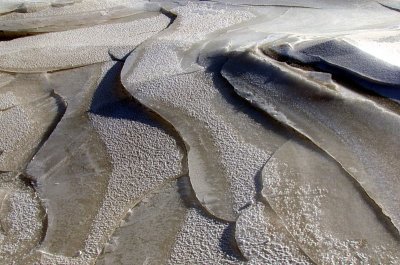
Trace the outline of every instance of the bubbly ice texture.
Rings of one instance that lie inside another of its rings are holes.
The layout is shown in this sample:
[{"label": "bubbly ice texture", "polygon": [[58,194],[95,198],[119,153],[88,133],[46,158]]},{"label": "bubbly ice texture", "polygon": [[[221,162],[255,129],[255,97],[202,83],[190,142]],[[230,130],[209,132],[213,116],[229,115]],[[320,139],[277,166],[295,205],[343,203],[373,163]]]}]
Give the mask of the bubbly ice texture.
[{"label": "bubbly ice texture", "polygon": [[33,36],[27,39],[22,38],[0,43],[0,69],[4,71],[15,72],[40,72],[72,68],[90,64],[104,62],[110,60],[109,50],[116,47],[125,47],[127,54],[143,41],[161,31],[169,24],[170,20],[167,16],[160,14],[158,16],[119,23],[100,25],[88,28],[83,28],[60,32],[56,32],[44,35]]},{"label": "bubbly ice texture", "polygon": [[398,259],[399,235],[388,219],[382,214],[381,209],[370,199],[361,186],[330,157],[325,154],[309,141],[301,139],[297,140],[290,140],[277,151],[266,164],[262,172],[263,180],[263,188],[262,193],[303,250],[318,264],[346,263],[353,264],[359,262],[370,264],[394,264]]},{"label": "bubbly ice texture", "polygon": [[170,250],[175,242],[175,236],[179,231],[183,223],[187,210],[179,192],[179,181],[174,180],[165,184],[158,190],[152,192],[148,195],[135,207],[130,210],[124,218],[121,224],[115,231],[96,262],[97,265],[116,264],[165,264],[169,257]]},{"label": "bubbly ice texture", "polygon": [[91,100],[105,73],[101,71],[102,65],[94,65],[46,74],[50,87],[64,100],[67,107],[61,119],[50,136],[27,167],[27,174],[37,182],[37,191],[46,206],[48,218],[48,225],[45,237],[41,245],[43,251],[70,256],[76,255],[83,247],[89,229],[99,208],[107,186],[112,165],[109,160],[105,146],[91,125],[87,112],[90,108]]},{"label": "bubbly ice texture", "polygon": [[261,202],[257,202],[244,210],[238,218],[235,227],[235,238],[239,248],[248,261],[248,264],[276,263],[285,264],[314,264],[313,260],[305,254],[303,250],[298,246],[296,241],[286,229],[284,223],[276,213],[271,209],[269,205],[265,205]]},{"label": "bubbly ice texture", "polygon": [[63,111],[63,105],[59,98],[53,95],[51,88],[47,87],[48,83],[44,74],[35,74],[31,75],[17,74],[19,75],[5,77],[5,79],[10,78],[0,88],[0,130],[1,134],[0,141],[0,171],[20,171],[24,170],[39,146],[49,133]]},{"label": "bubbly ice texture", "polygon": [[396,137],[400,123],[399,115],[383,108],[371,101],[355,97],[346,99],[340,91],[333,90],[306,78],[285,63],[277,62],[255,51],[249,51],[232,58],[223,68],[223,74],[235,88],[238,94],[282,123],[292,128],[313,142],[336,160],[364,188],[367,193],[390,219],[394,226],[399,229],[400,223],[397,199],[392,196],[398,189],[399,181],[398,174],[399,170],[397,160],[400,149]]},{"label": "bubbly ice texture", "polygon": [[[162,185],[166,181],[177,177],[183,173],[182,150],[170,133],[166,132],[144,109],[138,106],[127,97],[118,81],[118,75],[121,68],[120,64],[113,62],[109,62],[101,66],[99,78],[94,78],[95,84],[86,83],[88,90],[85,97],[68,90],[63,92],[70,95],[71,110],[65,113],[65,120],[61,121],[54,134],[54,139],[58,137],[57,129],[72,136],[77,136],[76,140],[80,141],[82,137],[74,132],[74,128],[65,128],[62,124],[69,123],[69,119],[73,119],[75,125],[81,124],[76,131],[88,133],[89,138],[76,150],[72,151],[72,156],[64,154],[69,159],[75,160],[75,164],[68,166],[76,169],[69,175],[61,175],[62,179],[56,173],[51,180],[41,180],[50,186],[54,183],[54,176],[59,180],[63,191],[70,189],[70,198],[62,203],[63,207],[54,209],[57,213],[56,218],[63,217],[57,222],[49,223],[48,243],[43,245],[42,254],[35,259],[47,264],[51,264],[59,262],[70,264],[89,264],[93,262],[128,210],[142,200],[146,194]],[[55,203],[66,198],[58,193],[54,193],[54,188],[49,188],[46,192],[52,196],[51,201]],[[75,238],[75,243],[60,244],[60,237],[63,233]],[[84,154],[92,165],[93,170],[88,168],[88,161],[79,154],[81,148],[86,146]],[[98,65],[82,68],[87,71],[99,71]],[[103,145],[92,141],[97,138],[104,142],[104,150],[99,150]],[[78,69],[73,70],[76,74],[86,76]],[[84,185],[74,186],[78,183],[88,183],[90,188]],[[77,104],[76,100],[83,100],[86,104]],[[86,207],[83,215],[72,211],[81,211]],[[69,227],[59,226],[64,223],[68,223]],[[86,127],[91,128],[89,131],[81,130]],[[93,87],[98,88],[93,96]],[[86,117],[90,111],[90,120]],[[32,165],[33,172],[37,166]],[[77,204],[81,207],[71,207]],[[88,188],[93,192],[87,193]],[[77,221],[81,225],[74,225]]]},{"label": "bubbly ice texture", "polygon": [[0,173],[0,216],[1,220],[0,243],[0,260],[1,264],[23,263],[24,259],[30,252],[34,250],[35,246],[40,243],[45,227],[45,211],[32,186],[26,184],[24,177],[14,172],[7,172],[5,173]]},{"label": "bubbly ice texture", "polygon": [[211,262],[215,262],[218,264],[240,264],[241,262],[240,257],[236,256],[228,237],[224,236],[224,233],[232,230],[232,225],[222,222],[206,216],[199,209],[189,209],[189,210],[185,217],[183,226],[180,230],[176,237],[176,242],[171,251],[171,256],[166,264],[207,264]]},{"label": "bubbly ice texture", "polygon": [[41,16],[43,15],[72,14],[101,10],[105,12],[115,7],[119,7],[123,6],[126,8],[137,7],[143,7],[147,2],[143,1],[111,0],[104,1],[96,0],[3,0],[0,4],[0,14],[7,15],[8,12],[17,17],[23,16],[17,13],[28,14],[24,16]]},{"label": "bubbly ice texture", "polygon": [[106,145],[107,151],[110,156],[113,167],[106,193],[89,233],[83,251],[92,257],[96,257],[126,212],[140,201],[151,191],[161,186],[165,182],[178,177],[185,173],[183,161],[184,155],[181,145],[174,139],[173,132],[170,132],[164,127],[150,114],[144,109],[129,100],[122,100],[114,104],[105,105],[102,109],[91,114],[91,120],[93,125]]},{"label": "bubbly ice texture", "polygon": [[[210,73],[203,73],[202,68],[182,67],[178,59],[179,54],[203,39],[206,34],[210,34],[219,28],[223,29],[233,24],[248,20],[253,16],[250,12],[228,11],[221,9],[213,9],[199,5],[191,4],[185,7],[180,7],[173,10],[178,16],[171,28],[163,34],[152,40],[142,49],[137,49],[126,61],[122,75],[122,82],[131,94],[141,102],[161,115],[173,125],[182,137],[188,147],[188,161],[190,181],[198,199],[211,214],[220,219],[234,221],[240,208],[252,201],[255,195],[254,178],[271,153],[278,147],[285,137],[265,129],[250,118],[243,114],[240,119],[236,118],[235,108],[226,101],[235,100],[229,93],[230,86],[221,79],[219,75],[214,75]],[[247,135],[246,126],[252,126],[265,132],[265,136],[259,134]],[[216,25],[213,29],[205,28],[203,21],[207,19],[214,19]],[[158,58],[163,61],[157,63]],[[196,34],[191,33],[196,29]]]},{"label": "bubbly ice texture", "polygon": [[61,3],[53,3],[48,8],[29,13],[12,12],[5,15],[0,16],[0,26],[1,28],[0,37],[15,37],[39,33],[68,30],[76,28],[93,26],[101,24],[132,21],[143,16],[148,16],[154,13],[158,13],[159,9],[156,5],[152,5],[145,1],[86,1],[77,2],[71,1],[65,5]]},{"label": "bubbly ice texture", "polygon": [[[292,48],[311,47],[331,41],[340,43],[333,51],[348,51],[363,64],[361,68],[347,59],[345,67],[352,78],[358,74],[371,83],[394,87],[398,62],[398,12],[391,1],[287,1],[283,0],[219,1],[84,1],[62,1],[28,6],[0,16],[0,39],[19,37],[23,34],[42,34],[0,43],[0,115],[5,113],[14,127],[1,127],[0,140],[5,134],[8,140],[1,151],[11,164],[14,155],[16,168],[0,181],[0,225],[10,229],[0,237],[0,249],[13,250],[15,254],[1,255],[6,264],[185,264],[320,264],[343,263],[396,264],[398,258],[398,180],[396,131],[399,108],[394,102],[359,89],[365,83],[347,82],[331,69],[316,73],[316,66],[299,62],[272,51],[286,43]],[[55,122],[42,123],[44,134],[38,133],[24,145],[17,145],[21,124],[39,121],[45,117]],[[31,98],[50,101],[56,109],[36,115],[32,111]],[[20,119],[15,108],[27,105],[25,117]],[[5,182],[19,183],[21,188],[12,190]],[[7,196],[15,194],[13,202]]]}]

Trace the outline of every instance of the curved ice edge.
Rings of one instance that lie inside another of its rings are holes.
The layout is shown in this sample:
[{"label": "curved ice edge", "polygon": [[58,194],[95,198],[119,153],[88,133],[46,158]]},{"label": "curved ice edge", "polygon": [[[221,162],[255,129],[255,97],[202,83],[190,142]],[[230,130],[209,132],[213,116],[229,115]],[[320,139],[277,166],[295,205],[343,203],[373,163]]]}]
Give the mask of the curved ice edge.
[{"label": "curved ice edge", "polygon": [[[147,105],[134,96],[126,87],[123,76],[124,76],[128,73],[130,66],[129,61],[137,59],[136,58],[135,52],[128,56],[127,61],[129,63],[124,63],[123,67],[120,74],[122,87],[125,93],[129,95],[134,100],[147,109],[151,112],[155,114],[159,122],[163,124],[171,130],[175,138],[177,143],[183,151],[183,155],[182,162],[183,171],[181,175],[174,178],[175,179],[182,179],[182,181],[186,187],[184,187],[186,193],[185,197],[189,197],[182,202],[189,204],[187,207],[191,207],[198,208],[200,213],[206,217],[217,221],[218,222],[229,225],[235,225],[237,219],[239,215],[233,220],[227,220],[219,217],[210,212],[208,208],[202,204],[193,188],[190,177],[188,154],[190,147],[186,142],[178,130],[166,119],[156,110]],[[234,234],[230,240],[230,241],[233,246],[233,251],[237,254],[240,259],[246,260],[244,255],[237,243]],[[147,192],[135,205],[148,195]],[[150,190],[149,194],[152,192]]]},{"label": "curved ice edge", "polygon": [[[302,65],[309,66],[319,69],[322,71],[330,73],[334,76],[340,77],[355,83],[363,89],[377,94],[395,101],[400,99],[400,84],[398,78],[395,80],[390,80],[380,75],[376,75],[374,71],[369,72],[360,70],[353,66],[331,61],[320,54],[310,54],[304,53],[302,49],[296,50],[296,47],[292,47],[290,44],[282,50],[267,44],[259,49],[263,54],[269,57],[271,55],[280,57],[285,61],[291,61]],[[323,45],[328,42],[332,42],[339,49],[347,48],[354,52],[355,60],[359,58],[366,59],[371,67],[377,71],[382,68],[386,71],[391,71],[394,76],[398,67],[385,62],[378,58],[359,49],[354,45],[345,40],[339,39],[325,39],[325,41],[318,44],[313,44],[309,47]],[[373,66],[374,62],[379,65]]]},{"label": "curved ice edge", "polygon": [[[197,203],[197,205],[201,207],[205,214],[211,218],[219,221],[225,223],[229,223],[236,222],[237,216],[230,218],[219,216],[214,213],[206,206],[202,204],[196,193],[190,180],[189,163],[188,154],[190,150],[190,144],[186,142],[182,134],[173,125],[168,119],[158,111],[150,106],[145,102],[135,95],[135,88],[129,89],[128,87],[135,85],[135,84],[140,86],[141,82],[130,84],[127,81],[127,77],[132,70],[132,64],[133,66],[138,59],[139,61],[140,52],[136,52],[147,44],[157,38],[157,35],[155,35],[138,45],[136,49],[129,54],[125,59],[123,67],[121,71],[120,77],[122,85],[127,92],[132,97],[138,102],[157,115],[164,123],[168,124],[169,127],[174,128],[174,130],[180,138],[184,145],[186,164],[187,169],[191,188],[194,192]],[[171,19],[171,23],[164,29],[160,32],[167,30],[174,24],[177,15],[171,11],[161,7],[160,12],[167,16]],[[198,69],[194,70],[183,71],[179,73],[173,74],[168,75],[168,77],[179,75],[184,75],[189,74],[200,71],[202,71]],[[152,79],[150,79],[145,82],[152,81]]]},{"label": "curved ice edge", "polygon": [[[160,6],[157,11],[159,15],[163,15],[170,20],[167,26],[155,34],[139,43],[133,47],[131,51],[129,51],[125,57],[121,59],[115,57],[110,48],[117,48],[123,46],[115,46],[108,48],[107,53],[109,58],[105,59],[97,60],[95,62],[87,63],[82,63],[68,66],[64,66],[43,68],[30,69],[16,68],[5,68],[0,66],[0,72],[11,74],[22,73],[26,73],[28,74],[33,73],[54,72],[73,69],[95,64],[104,63],[108,61],[123,61],[127,60],[130,55],[135,53],[133,51],[143,44],[148,42],[146,41],[153,39],[156,35],[170,27],[176,19],[177,15],[170,11]],[[48,33],[32,34],[26,37],[32,36],[56,33],[58,32],[50,32]],[[88,45],[83,45],[80,47],[85,47]],[[89,27],[96,26],[97,25],[92,25]],[[0,34],[0,42],[2,41]],[[12,41],[12,39],[6,41]],[[15,51],[11,52],[15,54]],[[124,23],[129,23],[128,21]],[[75,28],[71,30],[76,30]]]},{"label": "curved ice edge", "polygon": [[378,1],[379,4],[384,7],[390,10],[400,12],[400,4],[399,2],[391,1]]},{"label": "curved ice edge", "polygon": [[[367,201],[376,212],[379,213],[382,219],[385,223],[389,231],[393,233],[397,238],[400,238],[400,227],[397,227],[392,221],[389,214],[385,211],[384,207],[374,200],[373,196],[369,193],[357,179],[346,168],[335,156],[328,151],[323,149],[320,145],[304,132],[291,122],[288,122],[284,119],[271,112],[271,110],[267,108],[263,105],[256,103],[252,94],[246,93],[242,91],[233,84],[230,80],[226,70],[228,63],[231,63],[232,59],[233,58],[229,58],[225,63],[221,70],[221,74],[231,85],[234,89],[235,93],[249,102],[254,106],[262,111],[267,115],[271,117],[284,126],[291,128],[301,136],[313,143],[316,147],[333,159],[352,179],[359,190],[361,194],[363,194]],[[264,199],[268,201],[268,199],[263,197]]]},{"label": "curved ice edge", "polygon": [[[182,147],[185,153],[184,158],[185,168],[189,177],[190,188],[195,196],[196,202],[196,206],[201,207],[202,211],[209,217],[223,223],[231,223],[237,221],[234,218],[230,219],[224,218],[216,215],[211,211],[206,206],[202,204],[197,195],[190,180],[190,176],[188,154],[190,150],[190,146],[184,139],[181,133],[174,127],[172,123],[159,112],[144,102],[139,98],[135,96],[135,93],[128,89],[129,84],[127,84],[125,78],[131,70],[131,67],[137,59],[137,53],[133,52],[127,58],[121,71],[121,82],[126,92],[138,102],[144,106],[160,118],[163,123],[168,124],[168,127],[173,128],[174,132],[180,138],[178,142],[184,143]],[[185,72],[180,74],[186,74]]]},{"label": "curved ice edge", "polygon": [[[400,239],[399,233],[396,228],[392,223],[389,217],[383,213],[383,209],[373,200],[356,179],[349,173],[344,169],[340,163],[335,160],[335,158],[325,151],[304,135],[300,135],[305,137],[305,141],[310,141],[311,145],[314,145],[316,150],[320,151],[332,158],[332,162],[336,164],[342,170],[344,174],[349,180],[352,184],[354,188],[359,192],[364,200],[371,208],[382,224],[388,231],[392,235],[398,240]],[[288,228],[286,228],[286,224],[279,214],[275,210],[271,205],[272,211],[276,213],[278,217],[282,222],[289,233],[298,245],[301,250],[317,264],[312,257],[307,251],[303,249],[301,244],[292,234]],[[272,154],[270,158],[263,167],[262,171],[263,173],[268,165],[269,166],[270,161],[286,144],[293,140],[289,140],[283,144]],[[270,196],[265,192],[265,188],[261,180],[262,189],[260,195],[265,202],[269,203]],[[262,173],[261,178],[268,177]]]},{"label": "curved ice edge", "polygon": [[207,217],[211,218],[223,223],[228,224],[233,222],[236,220],[229,220],[215,215],[205,206],[201,203],[194,190],[190,180],[189,163],[188,157],[188,153],[190,149],[190,145],[184,140],[184,138],[178,130],[166,119],[156,110],[147,105],[143,102],[138,99],[132,94],[130,94],[134,99],[147,108],[156,115],[157,115],[162,122],[166,124],[173,129],[176,134],[180,139],[176,142],[180,142],[184,144],[180,147],[184,150],[184,157],[183,161],[186,172],[189,178],[189,182],[190,188],[194,194],[195,195],[196,203],[195,203],[197,207],[201,207],[201,209],[205,214],[206,212]]},{"label": "curved ice edge", "polygon": [[259,183],[261,187],[257,194],[258,197],[260,202],[261,202],[273,212],[282,224],[283,226],[286,230],[288,234],[298,247],[303,254],[308,257],[313,264],[317,265],[319,263],[314,260],[312,256],[307,253],[308,252],[304,250],[302,246],[296,239],[289,229],[287,228],[286,224],[282,218],[275,210],[271,205],[268,197],[264,195],[264,184],[263,186],[264,180],[263,182],[264,177],[263,172],[265,167],[269,164],[270,160],[274,157],[277,152],[289,142],[293,140],[290,139],[286,141],[283,144],[273,152],[265,163],[260,172],[258,183]]}]

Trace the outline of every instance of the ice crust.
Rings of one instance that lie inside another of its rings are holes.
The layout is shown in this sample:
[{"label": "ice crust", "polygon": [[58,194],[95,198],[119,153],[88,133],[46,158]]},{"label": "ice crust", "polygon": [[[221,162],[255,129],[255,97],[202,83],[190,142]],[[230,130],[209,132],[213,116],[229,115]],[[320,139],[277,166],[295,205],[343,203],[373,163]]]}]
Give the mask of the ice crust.
[{"label": "ice crust", "polygon": [[0,145],[0,171],[19,171],[24,169],[34,154],[39,144],[43,140],[50,129],[57,120],[63,109],[58,99],[51,94],[51,90],[47,86],[47,82],[44,74],[32,75],[22,75],[15,75],[14,78],[6,84],[0,87],[0,101],[1,106],[0,117],[1,130]]},{"label": "ice crust", "polygon": [[369,200],[360,186],[331,158],[324,154],[309,142],[302,140],[291,140],[282,146],[267,163],[263,170],[263,195],[270,202],[271,206],[282,219],[284,224],[306,253],[319,264],[345,263],[354,264],[359,262],[367,264],[395,264],[399,258],[397,252],[399,246],[398,233],[383,222],[384,216]]},{"label": "ice crust", "polygon": [[173,247],[171,253],[171,259],[165,264],[204,264],[214,262],[217,264],[241,264],[239,257],[235,256],[230,246],[229,238],[223,235],[225,231],[229,230],[229,224],[218,221],[212,218],[208,218],[198,210],[194,209],[190,209],[185,217],[183,226],[180,230],[176,237],[176,242]]},{"label": "ice crust", "polygon": [[[268,45],[264,50],[268,53],[270,50],[282,56],[295,60],[307,65],[310,65],[318,69],[332,73],[336,78],[349,79],[367,89],[389,98],[400,99],[400,76],[399,78],[400,67],[395,65],[396,58],[398,61],[398,51],[396,55],[396,47],[399,51],[399,44],[390,42],[390,36],[394,33],[388,32],[386,35],[389,40],[389,44],[392,59],[388,59],[389,56],[383,52],[379,52],[380,45],[388,43],[380,41],[365,43],[358,41],[360,37],[348,35],[347,39],[356,41],[353,46],[346,38],[342,39],[328,39],[304,41],[298,41],[294,43],[280,41],[277,47]],[[357,45],[364,48],[360,50]],[[392,36],[396,40],[397,35]],[[377,53],[373,50],[377,47]],[[378,58],[382,56],[384,60]]]},{"label": "ice crust", "polygon": [[76,255],[83,247],[89,229],[99,208],[106,189],[111,168],[106,149],[99,136],[91,125],[87,112],[90,108],[91,100],[95,91],[105,74],[101,65],[94,65],[47,74],[49,85],[65,101],[66,109],[61,119],[52,133],[45,143],[37,153],[27,168],[28,175],[37,182],[37,193],[45,202],[48,218],[48,227],[41,247],[43,251],[70,256]]},{"label": "ice crust", "polygon": [[91,255],[97,255],[101,250],[104,243],[108,238],[128,209],[138,203],[146,194],[160,186],[166,181],[178,177],[184,173],[182,165],[183,154],[182,150],[174,138],[169,134],[158,124],[147,116],[145,112],[138,107],[133,106],[126,102],[122,102],[114,107],[110,106],[105,111],[110,111],[111,117],[95,114],[91,115],[91,121],[105,143],[113,165],[108,187],[101,206],[96,216],[85,244],[84,251]]},{"label": "ice crust", "polygon": [[[391,195],[396,190],[395,186],[398,181],[396,159],[399,148],[396,141],[397,129],[400,121],[398,115],[382,108],[370,101],[357,98],[345,98],[341,94],[309,81],[295,72],[287,65],[274,62],[267,58],[250,53],[240,56],[224,66],[224,74],[231,82],[239,94],[283,123],[291,127],[312,141],[341,164],[347,172],[356,179],[383,210],[386,215],[390,217],[394,225],[399,229],[398,204]],[[247,66],[244,74],[233,61],[238,60]],[[291,101],[292,96],[296,98],[296,102]],[[382,132],[387,137],[381,138]],[[276,82],[270,82],[272,77]],[[367,112],[368,119],[364,119]],[[301,90],[295,88],[300,86]]]},{"label": "ice crust", "polygon": [[[263,150],[244,140],[238,131],[230,124],[225,121],[230,115],[226,113],[232,108],[224,102],[223,97],[215,86],[215,82],[220,82],[221,90],[227,85],[218,80],[219,77],[204,73],[200,70],[193,69],[186,70],[182,68],[178,58],[178,54],[200,40],[211,31],[202,21],[213,18],[215,23],[214,30],[247,20],[253,16],[250,12],[226,12],[222,9],[216,10],[198,5],[190,4],[185,7],[180,7],[173,10],[179,16],[174,23],[172,33],[166,32],[152,42],[142,50],[137,50],[128,58],[123,70],[122,81],[130,93],[142,103],[156,111],[170,122],[179,132],[189,149],[188,157],[189,173],[192,185],[200,202],[214,215],[224,220],[234,220],[239,209],[252,200],[255,195],[254,178],[274,148]],[[156,58],[162,58],[162,63],[155,63]],[[255,124],[247,118],[241,121]],[[190,34],[194,30],[196,34]],[[149,67],[155,64],[157,67]]]},{"label": "ice crust", "polygon": [[[165,28],[171,20],[166,16],[161,14],[154,17],[140,19],[127,22],[94,26],[89,28],[85,28],[34,36],[27,39],[17,39],[7,42],[0,42],[0,69],[5,71],[18,72],[39,72],[72,68],[110,60],[109,49],[122,46],[126,48],[126,54],[142,42]],[[47,58],[45,61],[41,58]]]},{"label": "ice crust", "polygon": [[45,212],[33,188],[28,186],[24,183],[23,179],[18,173],[12,172],[0,173],[1,184],[0,187],[0,199],[1,205],[0,209],[1,225],[2,229],[0,233],[0,260],[1,264],[23,263],[24,257],[28,255],[40,241],[45,221]]},{"label": "ice crust", "polygon": [[92,26],[100,24],[128,21],[140,16],[148,15],[148,11],[158,11],[157,6],[151,5],[146,1],[90,1],[86,0],[84,1],[54,1],[46,8],[32,12],[12,12],[0,17],[1,32],[0,37],[3,36],[17,37],[32,34],[57,31],[62,31],[76,28]]},{"label": "ice crust", "polygon": [[28,1],[19,0],[0,2],[0,264],[80,265],[139,264],[398,264],[400,239],[398,141],[400,109],[398,105],[399,25],[397,5],[392,1],[353,0],[349,1],[275,0],[226,1],[58,0]]},{"label": "ice crust", "polygon": [[268,205],[259,202],[250,206],[243,211],[237,220],[235,230],[235,236],[238,246],[243,254],[248,260],[248,264],[259,264],[266,263],[271,264],[275,263],[280,264],[313,264],[313,262],[296,243],[294,239],[285,228],[282,221]]},{"label": "ice crust", "polygon": [[165,184],[164,186],[148,195],[135,207],[130,210],[124,218],[121,224],[113,234],[110,241],[106,245],[103,252],[99,257],[96,264],[100,265],[113,264],[165,264],[169,257],[170,250],[175,241],[175,237],[182,225],[187,211],[181,198],[179,191],[179,182],[174,180]]}]

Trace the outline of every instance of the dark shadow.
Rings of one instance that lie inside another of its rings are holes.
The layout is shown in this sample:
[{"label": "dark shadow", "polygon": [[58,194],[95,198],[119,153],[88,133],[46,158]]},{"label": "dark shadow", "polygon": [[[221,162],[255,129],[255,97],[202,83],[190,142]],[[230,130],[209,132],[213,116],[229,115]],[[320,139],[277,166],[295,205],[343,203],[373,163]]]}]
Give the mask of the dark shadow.
[{"label": "dark shadow", "polygon": [[[353,90],[358,93],[370,98],[382,97],[391,99],[400,100],[400,68],[396,66],[384,62],[352,46],[339,41],[327,41],[315,45],[304,50],[305,54],[309,53],[312,54],[311,59],[305,59],[309,62],[304,62],[292,56],[280,54],[271,50],[263,50],[265,55],[273,59],[304,70],[310,71],[325,72],[331,74],[333,80],[337,83]],[[339,62],[331,62],[324,59],[326,49],[330,51],[329,57],[348,58]],[[371,76],[384,81],[377,81],[366,76]],[[304,52],[300,50],[299,54]],[[358,70],[361,74],[357,74]],[[357,64],[353,63],[355,60]]]},{"label": "dark shadow", "polygon": [[[179,147],[182,148],[182,152],[186,155],[186,148],[184,142],[175,128],[166,121],[158,114],[145,106],[135,99],[125,88],[122,84],[120,78],[120,74],[123,66],[123,62],[116,62],[114,66],[111,67],[99,84],[94,94],[89,110],[90,113],[109,118],[130,120],[142,123],[152,127],[155,127],[165,132],[175,139]],[[187,170],[187,165],[183,163],[183,169]]]},{"label": "dark shadow", "polygon": [[388,9],[393,11],[400,12],[400,4],[399,7],[391,6],[389,5],[391,4],[384,4],[380,2],[378,2],[380,5]]},{"label": "dark shadow", "polygon": [[124,91],[121,83],[119,77],[119,75],[124,64],[120,62],[116,62],[104,76],[100,82],[94,93],[91,104],[89,110],[92,113],[104,116],[108,116],[107,113],[102,109],[118,101],[123,101],[128,99],[128,95]]},{"label": "dark shadow", "polygon": [[48,129],[47,129],[40,142],[36,147],[27,161],[28,161],[24,166],[23,172],[26,172],[26,168],[35,156],[46,142],[49,138],[58,125],[62,119],[66,111],[67,107],[67,103],[60,95],[56,94],[53,89],[51,93],[50,97],[53,97],[55,99],[57,107],[57,114]]},{"label": "dark shadow", "polygon": [[232,258],[232,260],[237,260],[244,261],[246,260],[237,245],[235,237],[235,222],[228,222],[224,220],[217,218],[207,211],[198,200],[192,187],[189,176],[183,176],[178,179],[177,183],[178,187],[178,191],[180,195],[182,201],[187,208],[197,209],[198,213],[206,218],[215,220],[219,222],[224,223],[228,225],[226,229],[223,232],[219,241],[219,246],[221,250],[225,253],[228,258]]},{"label": "dark shadow", "polygon": [[200,202],[197,198],[194,190],[191,184],[189,175],[188,175],[180,177],[177,181],[178,189],[178,191],[181,199],[184,204],[187,208],[197,209],[200,214],[205,217],[211,219],[215,220],[221,223],[229,224],[230,222],[219,218],[210,213]]},{"label": "dark shadow", "polygon": [[20,38],[37,35],[41,34],[43,33],[37,33],[20,31],[16,32],[18,31],[12,32],[14,31],[6,31],[0,30],[0,41],[8,41]]},{"label": "dark shadow", "polygon": [[[90,113],[106,117],[117,119],[124,119],[131,120],[164,130],[168,133],[175,139],[185,155],[182,161],[183,172],[188,172],[187,148],[182,138],[172,125],[171,125],[159,115],[140,103],[125,90],[120,80],[120,72],[123,65],[121,62],[117,62],[106,74],[94,94],[92,103],[90,109]],[[192,187],[188,176],[178,177],[178,191],[183,202],[187,208],[197,208],[201,214],[207,217],[223,223],[229,223],[227,221],[217,218],[207,211],[198,200]]]},{"label": "dark shadow", "polygon": [[222,251],[226,254],[229,259],[235,260],[239,260],[243,262],[247,261],[247,260],[241,252],[237,244],[235,236],[235,229],[236,223],[230,223],[225,229],[223,232],[219,242],[219,246]]},{"label": "dark shadow", "polygon": [[222,76],[221,71],[225,63],[226,63],[230,56],[234,56],[235,54],[231,54],[223,55],[223,54],[207,58],[207,64],[206,68],[207,72],[212,73],[212,78],[214,86],[226,102],[233,107],[236,112],[241,112],[247,116],[256,123],[260,124],[267,130],[276,132],[289,139],[293,136],[293,130],[283,125],[275,119],[264,112],[253,106],[251,103],[244,99],[236,93],[233,86]]},{"label": "dark shadow", "polygon": [[110,118],[131,120],[146,124],[150,126],[165,130],[164,126],[167,125],[160,123],[159,117],[155,118],[156,114],[141,104],[128,93],[123,86],[120,80],[120,74],[123,64],[122,62],[116,62],[106,74],[99,84],[93,96],[92,102],[89,111],[90,113]]},{"label": "dark shadow", "polygon": [[[256,199],[259,201],[263,201],[262,191],[263,187],[263,178],[262,173],[264,166],[268,163],[270,159],[268,159],[266,163],[263,166],[257,173],[254,178],[256,193]],[[274,154],[271,155],[271,156],[272,157]]]},{"label": "dark shadow", "polygon": [[[95,93],[90,111],[94,114],[112,118],[133,120],[162,129],[170,134],[178,143],[184,151],[185,156],[182,160],[184,172],[188,172],[187,148],[182,138],[172,125],[171,125],[156,113],[144,106],[130,95],[124,88],[119,79],[122,63],[118,62],[114,67],[112,67],[103,79]],[[178,190],[181,200],[187,208],[197,209],[199,213],[207,218],[215,220],[222,223],[228,224],[227,228],[224,232],[220,240],[220,249],[229,257],[243,261],[245,259],[236,245],[234,231],[234,223],[217,218],[206,210],[198,200],[192,187],[189,176],[185,175],[177,179]]]},{"label": "dark shadow", "polygon": [[149,117],[154,113],[141,104],[130,95],[128,91],[126,91],[120,80],[120,73],[123,66],[123,62],[116,62],[103,77],[94,93],[89,110],[90,113],[106,117],[118,119],[124,119],[133,120],[148,124],[152,126],[161,128],[160,124]]},{"label": "dark shadow", "polygon": [[189,176],[182,176],[177,180],[178,190],[180,197],[186,208],[194,208],[201,209],[203,208],[199,201],[197,199],[195,195],[195,193],[191,185]]}]

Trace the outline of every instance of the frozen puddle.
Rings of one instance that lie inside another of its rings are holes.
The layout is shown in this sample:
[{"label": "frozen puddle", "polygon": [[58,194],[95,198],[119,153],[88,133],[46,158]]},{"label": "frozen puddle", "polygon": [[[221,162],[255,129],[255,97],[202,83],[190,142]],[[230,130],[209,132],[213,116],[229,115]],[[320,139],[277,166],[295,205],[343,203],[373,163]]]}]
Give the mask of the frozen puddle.
[{"label": "frozen puddle", "polygon": [[348,0],[248,0],[187,1],[183,0],[8,0],[0,2],[0,264],[26,265],[221,264],[241,265],[278,264],[398,264],[400,244],[400,180],[400,147],[398,139],[400,127],[399,6],[395,1]]}]

